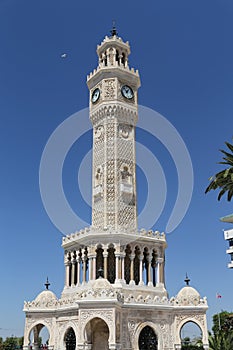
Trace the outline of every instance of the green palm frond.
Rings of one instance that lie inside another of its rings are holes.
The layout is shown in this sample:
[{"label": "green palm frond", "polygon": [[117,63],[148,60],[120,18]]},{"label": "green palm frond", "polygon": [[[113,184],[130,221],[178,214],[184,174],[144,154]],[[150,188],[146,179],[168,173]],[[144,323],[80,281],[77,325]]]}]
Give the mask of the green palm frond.
[{"label": "green palm frond", "polygon": [[227,142],[225,142],[225,143],[228,148],[232,153],[227,152],[224,150],[220,150],[224,155],[223,159],[224,161],[219,162],[219,164],[228,165],[229,167],[219,172],[213,176],[209,179],[210,183],[208,187],[206,188],[205,193],[209,192],[210,190],[214,190],[219,189],[220,191],[218,195],[218,199],[219,201],[226,192],[227,194],[227,200],[230,202],[233,196],[233,145]]},{"label": "green palm frond", "polygon": [[233,153],[233,145],[229,144],[231,143],[226,142],[225,143],[232,153]]}]

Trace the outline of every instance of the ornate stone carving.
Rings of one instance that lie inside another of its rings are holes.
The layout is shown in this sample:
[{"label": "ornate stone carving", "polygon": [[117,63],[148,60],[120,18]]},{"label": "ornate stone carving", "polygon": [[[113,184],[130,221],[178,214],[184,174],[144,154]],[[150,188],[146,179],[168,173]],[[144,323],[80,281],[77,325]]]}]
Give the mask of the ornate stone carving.
[{"label": "ornate stone carving", "polygon": [[94,130],[94,135],[95,139],[100,139],[101,136],[103,136],[104,129],[103,125],[101,125],[97,126]]},{"label": "ornate stone carving", "polygon": [[98,317],[102,318],[108,325],[112,326],[113,324],[113,310],[106,309],[98,310],[94,309],[90,309],[88,310],[81,310],[80,313],[80,321],[82,325],[86,324],[89,320],[93,318]]},{"label": "ornate stone carving", "polygon": [[160,320],[160,322],[159,326],[162,334],[164,347],[169,347],[170,343],[170,338],[169,334],[171,333],[169,330],[169,326],[167,320],[163,319],[165,320]]},{"label": "ornate stone carving", "polygon": [[116,79],[105,79],[104,82],[104,99],[109,99],[107,100],[114,99],[116,98]]},{"label": "ornate stone carving", "polygon": [[131,125],[123,124],[119,124],[118,131],[119,138],[120,137],[124,139],[130,139],[132,138],[133,128]]},{"label": "ornate stone carving", "polygon": [[114,104],[110,104],[107,106],[99,106],[98,109],[94,109],[91,113],[90,117],[94,126],[104,122],[106,118],[110,119],[112,117],[117,119],[119,123],[132,125],[135,126],[138,118],[137,114],[137,110],[133,108],[128,108],[131,106],[124,107],[124,108],[113,103]]},{"label": "ornate stone carving", "polygon": [[189,313],[191,314],[179,314],[176,316],[177,324],[177,328],[178,328],[181,322],[187,319],[191,320],[189,321],[196,320],[201,324],[204,326],[205,324],[205,315],[203,314],[197,314],[193,313],[195,314]]},{"label": "ornate stone carving", "polygon": [[137,325],[138,324],[135,320],[131,319],[129,319],[128,322],[128,331],[130,335],[131,340],[133,339]]}]

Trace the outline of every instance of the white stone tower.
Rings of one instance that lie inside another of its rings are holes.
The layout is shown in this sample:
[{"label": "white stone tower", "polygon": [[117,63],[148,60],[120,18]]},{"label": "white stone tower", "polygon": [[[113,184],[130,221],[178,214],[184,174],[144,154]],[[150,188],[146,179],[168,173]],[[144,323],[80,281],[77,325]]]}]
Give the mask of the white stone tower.
[{"label": "white stone tower", "polygon": [[44,325],[49,331],[49,348],[56,350],[145,350],[149,349],[158,350],[181,349],[180,331],[185,322],[192,321],[201,328],[204,348],[208,349],[206,318],[207,303],[196,290],[188,285],[181,290],[176,297],[169,299],[165,284],[164,267],[166,243],[165,233],[137,229],[136,159],[135,150],[135,129],[138,116],[137,112],[138,104],[137,99],[140,80],[138,72],[128,66],[128,58],[130,51],[129,44],[121,39],[113,28],[110,36],[105,38],[97,48],[99,62],[97,68],[87,77],[87,84],[90,91],[90,117],[93,127],[92,226],[67,236],[63,240],[65,272],[65,286],[59,300],[48,288],[37,296],[34,301],[25,303],[24,308],[26,315],[24,342],[24,348],[29,349],[31,337],[34,349],[38,349],[38,336]]}]

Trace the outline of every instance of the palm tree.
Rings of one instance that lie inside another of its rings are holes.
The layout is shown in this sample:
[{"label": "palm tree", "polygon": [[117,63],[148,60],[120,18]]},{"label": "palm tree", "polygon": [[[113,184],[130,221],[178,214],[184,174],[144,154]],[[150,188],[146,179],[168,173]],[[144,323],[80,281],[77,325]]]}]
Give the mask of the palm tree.
[{"label": "palm tree", "polygon": [[233,348],[233,334],[232,332],[228,333],[220,332],[218,333],[214,333],[213,336],[210,332],[209,335],[209,350],[232,350]]},{"label": "palm tree", "polygon": [[226,346],[225,345],[224,338],[221,333],[209,334],[209,350],[227,350]]},{"label": "palm tree", "polygon": [[211,190],[221,189],[218,195],[218,200],[220,200],[222,196],[226,193],[227,193],[227,201],[231,201],[233,194],[233,145],[227,142],[225,142],[226,145],[231,152],[231,153],[227,152],[223,150],[219,150],[224,154],[223,160],[225,160],[218,163],[220,164],[229,165],[226,169],[219,172],[213,176],[209,179],[211,181],[208,187],[206,188],[205,193],[209,192]]}]

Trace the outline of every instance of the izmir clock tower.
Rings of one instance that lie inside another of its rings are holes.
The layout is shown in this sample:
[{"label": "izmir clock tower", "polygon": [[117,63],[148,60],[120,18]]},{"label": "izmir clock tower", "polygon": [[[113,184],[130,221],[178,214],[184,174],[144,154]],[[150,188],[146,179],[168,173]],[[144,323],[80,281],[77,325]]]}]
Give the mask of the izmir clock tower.
[{"label": "izmir clock tower", "polygon": [[135,129],[138,117],[138,91],[140,80],[138,72],[128,66],[128,58],[130,51],[129,44],[121,39],[113,28],[111,36],[107,36],[97,48],[98,66],[87,78],[87,84],[90,91],[90,116],[93,126],[93,165],[92,188],[92,225],[63,238],[62,245],[64,252],[65,284],[61,297],[57,298],[54,293],[47,288],[31,302],[25,302],[24,309],[26,316],[24,339],[24,350],[39,349],[38,341],[41,328],[46,327],[49,334],[49,350],[168,350],[181,349],[181,328],[189,321],[196,323],[201,329],[204,349],[208,349],[208,337],[205,314],[207,309],[206,299],[202,299],[197,291],[188,285],[181,289],[177,296],[169,299],[165,284],[164,268],[166,243],[165,233],[137,228],[136,158],[135,151]]}]

